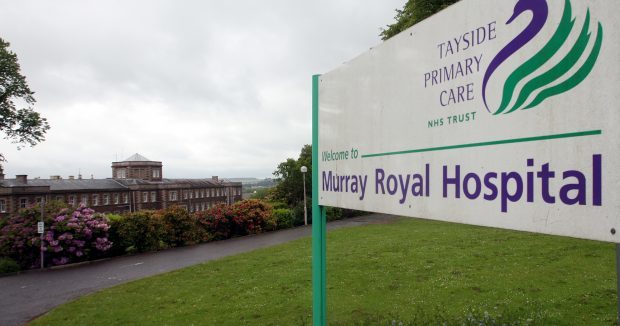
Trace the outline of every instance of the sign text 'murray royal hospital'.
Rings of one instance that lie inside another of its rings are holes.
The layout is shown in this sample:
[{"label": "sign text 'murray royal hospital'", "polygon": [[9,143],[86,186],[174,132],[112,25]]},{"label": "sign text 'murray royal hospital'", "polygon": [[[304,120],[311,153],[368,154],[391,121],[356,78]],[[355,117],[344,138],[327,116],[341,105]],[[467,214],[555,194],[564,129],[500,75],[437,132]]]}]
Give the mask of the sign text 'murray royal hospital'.
[{"label": "sign text 'murray royal hospital'", "polygon": [[324,205],[488,226],[617,242],[620,216],[620,125],[620,68],[620,25],[614,16],[620,9],[619,1],[537,0],[463,0],[321,77],[319,81],[319,204]]}]

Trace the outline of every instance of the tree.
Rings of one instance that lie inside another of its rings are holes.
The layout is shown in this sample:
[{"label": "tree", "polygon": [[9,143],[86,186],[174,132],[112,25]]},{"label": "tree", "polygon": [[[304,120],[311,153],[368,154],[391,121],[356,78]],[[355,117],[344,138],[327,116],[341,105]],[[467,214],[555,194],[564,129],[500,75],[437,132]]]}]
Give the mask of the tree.
[{"label": "tree", "polygon": [[454,3],[460,0],[408,0],[402,10],[396,9],[395,23],[388,25],[386,29],[382,29],[380,35],[382,40],[386,40],[394,36],[417,23]]},{"label": "tree", "polygon": [[306,182],[306,195],[311,198],[312,154],[312,145],[304,145],[297,160],[290,158],[279,164],[273,174],[278,182],[274,190],[274,195],[275,199],[283,201],[289,205],[293,206],[303,201],[303,177],[301,171],[301,166],[306,166],[308,170],[305,176]]},{"label": "tree", "polygon": [[[21,73],[20,66],[18,62],[17,55],[8,49],[9,43],[0,38],[0,132],[4,133],[4,138],[15,144],[20,148],[24,145],[28,145],[33,146],[44,140],[44,136],[49,127],[46,119],[42,117],[30,107],[36,102],[24,76]],[[17,108],[16,101],[29,106],[26,108]],[[4,156],[0,152],[0,162],[4,162]]]}]

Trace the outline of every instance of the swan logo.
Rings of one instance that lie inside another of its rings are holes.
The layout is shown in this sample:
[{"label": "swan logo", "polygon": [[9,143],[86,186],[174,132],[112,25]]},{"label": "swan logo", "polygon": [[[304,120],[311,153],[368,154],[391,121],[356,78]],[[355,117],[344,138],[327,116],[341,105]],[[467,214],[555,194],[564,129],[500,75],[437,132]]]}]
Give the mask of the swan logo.
[{"label": "swan logo", "polygon": [[[532,16],[531,20],[525,29],[512,40],[493,58],[485,72],[482,85],[482,97],[487,110],[494,115],[510,113],[520,109],[525,110],[533,108],[549,98],[567,92],[582,82],[592,70],[598,57],[602,45],[603,33],[602,25],[598,22],[595,40],[591,35],[590,29],[590,13],[588,8],[580,33],[573,45],[567,44],[568,52],[561,58],[556,58],[557,64],[545,70],[539,69],[558,53],[559,49],[564,46],[575,24],[575,19],[572,18],[572,9],[570,0],[565,0],[564,8],[560,23],[548,42],[536,53],[530,58],[526,60],[512,72],[504,82],[501,97],[501,102],[497,105],[490,105],[487,98],[487,86],[492,75],[503,63],[520,49],[534,39],[546,24],[549,12],[549,8],[546,0],[519,0],[515,6],[513,14],[506,24],[511,24],[514,20],[525,12],[530,11]],[[516,86],[522,81],[523,87],[516,93]],[[595,43],[590,46],[591,41]],[[586,52],[587,47],[591,49]]]}]

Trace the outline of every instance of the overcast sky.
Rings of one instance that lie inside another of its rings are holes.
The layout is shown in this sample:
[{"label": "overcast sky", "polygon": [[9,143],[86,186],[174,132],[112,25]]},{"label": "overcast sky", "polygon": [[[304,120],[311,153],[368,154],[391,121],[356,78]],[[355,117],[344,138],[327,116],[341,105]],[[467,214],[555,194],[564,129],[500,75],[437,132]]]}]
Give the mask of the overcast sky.
[{"label": "overcast sky", "polygon": [[329,71],[381,42],[378,35],[381,27],[392,22],[396,8],[401,8],[406,0],[232,1],[157,1],[151,0],[129,1],[24,1],[0,0],[0,36],[10,43],[37,101],[35,109],[48,119],[51,127],[43,144],[18,150],[6,140],[0,140],[0,151],[6,156],[5,173],[11,179],[17,174],[46,178],[52,175],[77,175],[80,171],[84,177],[111,178],[111,162],[124,159],[137,152],[150,159],[164,162],[164,177],[270,177],[277,164],[290,157],[297,158],[303,144],[311,144],[311,75]]}]

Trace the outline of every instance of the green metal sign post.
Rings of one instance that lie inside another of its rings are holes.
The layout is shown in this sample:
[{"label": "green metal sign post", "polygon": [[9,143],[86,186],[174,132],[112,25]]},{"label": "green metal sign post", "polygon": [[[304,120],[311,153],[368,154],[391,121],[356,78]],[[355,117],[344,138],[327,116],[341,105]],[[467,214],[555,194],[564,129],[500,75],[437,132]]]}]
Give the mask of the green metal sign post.
[{"label": "green metal sign post", "polygon": [[319,205],[318,177],[319,169],[318,128],[319,106],[319,92],[318,88],[320,75],[314,75],[312,79],[312,199],[312,266],[313,288],[313,326],[323,326],[327,325],[326,293],[326,217],[324,207]]}]

